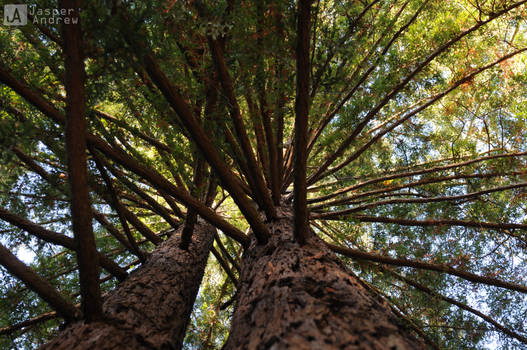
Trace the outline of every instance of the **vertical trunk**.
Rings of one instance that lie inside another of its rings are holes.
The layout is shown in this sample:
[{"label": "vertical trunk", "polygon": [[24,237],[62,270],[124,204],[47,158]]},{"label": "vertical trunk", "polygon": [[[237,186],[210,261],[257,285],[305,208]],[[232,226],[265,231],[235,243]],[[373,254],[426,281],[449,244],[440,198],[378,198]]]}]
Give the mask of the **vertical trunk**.
[{"label": "vertical trunk", "polygon": [[410,334],[385,303],[369,293],[359,281],[317,237],[311,237],[303,247],[293,240],[293,215],[291,211],[279,209],[280,220],[268,225],[272,236],[267,245],[256,245],[254,241],[245,254],[238,289],[238,299],[233,318],[230,335],[224,349],[385,349],[389,350],[424,349],[425,345]]},{"label": "vertical trunk", "polygon": [[66,104],[65,142],[66,146],[68,177],[71,201],[70,205],[73,231],[76,245],[76,251],[79,273],[81,304],[84,319],[88,322],[102,319],[102,302],[99,281],[100,270],[92,224],[91,208],[88,181],[86,147],[86,97],[85,84],[86,78],[84,62],[82,32],[80,24],[76,22],[79,18],[80,0],[60,0],[61,9],[66,10],[68,14],[65,18],[71,20],[70,24],[64,24],[62,28],[64,45],[64,52]]},{"label": "vertical trunk", "polygon": [[195,226],[195,231],[188,252],[180,249],[180,233],[174,234],[157,248],[148,259],[145,265],[133,273],[105,298],[103,306],[104,321],[87,324],[78,322],[68,327],[49,343],[45,344],[41,349],[65,350],[82,349],[112,350],[123,349],[180,349],[184,338],[186,328],[203,275],[209,253],[212,246],[215,229],[201,220]]},{"label": "vertical trunk", "polygon": [[307,185],[306,181],[307,167],[307,134],[309,121],[309,108],[310,102],[309,98],[310,68],[309,54],[310,34],[311,0],[298,0],[298,32],[296,52],[296,73],[297,71],[296,85],[294,150],[294,186],[293,190],[294,200],[294,235],[298,242],[302,244],[306,243],[310,233],[309,226],[309,215],[307,205]]}]

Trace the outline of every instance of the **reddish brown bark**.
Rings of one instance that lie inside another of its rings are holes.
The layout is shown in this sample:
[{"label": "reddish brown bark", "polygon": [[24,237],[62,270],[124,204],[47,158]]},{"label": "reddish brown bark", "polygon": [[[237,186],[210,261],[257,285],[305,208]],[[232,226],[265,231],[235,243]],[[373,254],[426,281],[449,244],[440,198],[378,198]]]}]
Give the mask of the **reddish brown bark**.
[{"label": "reddish brown bark", "polygon": [[190,108],[176,89],[165,75],[160,69],[152,56],[147,55],[144,59],[145,61],[145,67],[152,79],[162,92],[169,103],[179,116],[182,122],[193,140],[216,173],[225,187],[229,192],[251,226],[254,230],[260,242],[265,243],[267,239],[268,233],[265,226],[257,212],[238,184],[237,179],[224,162],[214,146],[211,139],[203,130],[194,116]]},{"label": "reddish brown bark", "polygon": [[[102,315],[102,302],[99,281],[100,268],[92,225],[91,207],[87,177],[86,136],[86,107],[85,78],[82,33],[80,23],[73,24],[73,20],[68,24],[63,25],[63,33],[66,75],[65,83],[66,93],[66,123],[65,127],[66,143],[66,148],[71,198],[71,208],[72,226],[77,247],[76,251],[79,270],[79,276],[81,296],[81,305],[85,321],[92,321],[99,320]],[[70,19],[79,20],[78,10],[81,5],[81,1],[71,0],[61,0],[60,4],[61,8],[68,9]]]},{"label": "reddish brown bark", "polygon": [[295,238],[302,244],[306,241],[309,235],[309,217],[307,205],[307,182],[306,178],[307,170],[307,140],[309,109],[310,102],[309,101],[310,65],[309,56],[311,4],[311,0],[301,0],[298,4],[298,32],[296,52],[296,70],[297,74],[296,89],[295,116],[294,168],[294,226]]},{"label": "reddish brown bark", "polygon": [[140,250],[132,234],[125,217],[124,209],[113,186],[112,181],[106,170],[102,164],[96,153],[92,152],[96,165],[109,193],[109,196],[111,200],[110,204],[116,211],[122,228],[126,235],[128,244],[132,248],[132,252],[144,263],[146,259],[145,256],[146,256],[144,252]]},{"label": "reddish brown bark", "polygon": [[383,300],[371,294],[351,272],[347,270],[331,251],[317,237],[311,236],[303,247],[293,239],[292,212],[279,209],[279,221],[269,224],[269,231],[273,233],[267,245],[259,246],[253,242],[245,254],[238,289],[238,298],[233,317],[231,330],[225,349],[418,349],[425,349],[425,345],[420,341],[415,339]]},{"label": "reddish brown bark", "polygon": [[[201,203],[191,196],[182,188],[175,186],[160,174],[151,168],[147,168],[131,157],[118,147],[112,147],[101,138],[93,134],[88,133],[86,137],[89,144],[96,148],[107,157],[118,163],[127,169],[144,178],[156,187],[160,192],[164,191],[172,196],[185,205],[196,209],[200,215],[223,232],[240,243],[245,244],[247,239],[245,235],[239,230],[226,221],[209,208]],[[4,83],[37,108],[44,114],[59,124],[65,124],[65,119],[64,115],[37,92],[29,87],[21,80],[16,79],[9,71],[0,66],[0,82]],[[260,230],[265,230],[265,227],[247,198],[245,196],[247,207],[252,214],[252,227],[258,227]],[[240,183],[235,176],[232,176],[233,183],[237,188],[241,188]],[[267,232],[262,231],[262,239]]]},{"label": "reddish brown bark", "polygon": [[153,252],[146,264],[131,274],[129,278],[107,296],[103,304],[104,318],[103,322],[93,322],[89,324],[78,322],[67,328],[54,339],[40,348],[54,350],[95,349],[99,350],[144,349],[180,349],[195,298],[199,289],[210,249],[211,250],[215,229],[201,221],[196,224],[193,239],[188,250],[179,249],[180,233],[174,234]]},{"label": "reddish brown bark", "polygon": [[249,140],[239,106],[234,93],[234,88],[232,80],[229,74],[228,70],[220,43],[215,40],[210,40],[209,43],[214,59],[214,63],[217,70],[218,76],[229,103],[229,108],[232,121],[238,140],[243,151],[244,157],[248,165],[249,174],[255,182],[255,187],[253,191],[258,203],[266,213],[268,219],[273,219],[275,215],[274,205],[267,189],[262,173],[259,169],[252,147]]}]

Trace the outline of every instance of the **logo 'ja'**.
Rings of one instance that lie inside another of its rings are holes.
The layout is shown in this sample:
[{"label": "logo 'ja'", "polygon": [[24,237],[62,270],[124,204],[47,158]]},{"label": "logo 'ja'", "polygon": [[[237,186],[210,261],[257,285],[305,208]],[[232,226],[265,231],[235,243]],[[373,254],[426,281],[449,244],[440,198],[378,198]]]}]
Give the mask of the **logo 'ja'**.
[{"label": "logo 'ja'", "polygon": [[27,4],[8,4],[4,6],[4,25],[18,26],[27,24]]}]

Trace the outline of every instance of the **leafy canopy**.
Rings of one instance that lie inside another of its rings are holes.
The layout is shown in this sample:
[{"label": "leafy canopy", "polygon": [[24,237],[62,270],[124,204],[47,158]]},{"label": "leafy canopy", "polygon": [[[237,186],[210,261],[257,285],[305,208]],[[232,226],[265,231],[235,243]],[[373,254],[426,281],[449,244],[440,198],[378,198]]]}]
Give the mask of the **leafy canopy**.
[{"label": "leafy canopy", "polygon": [[[525,1],[424,0],[316,1],[312,2],[311,31],[307,180],[310,223],[315,233],[330,243],[368,253],[370,258],[342,257],[355,273],[393,306],[395,311],[432,343],[447,349],[525,348],[526,292],[496,286],[495,280],[526,286],[527,209],[526,192],[527,21]],[[264,205],[254,173],[263,179],[264,197],[277,189],[279,203],[290,206],[293,188],[296,78],[297,6],[293,1],[197,1],[85,2],[82,9],[89,132],[205,203],[207,195],[216,214],[242,232],[256,227],[204,148],[149,69],[147,55],[163,73],[209,138],[221,161],[261,209]],[[9,75],[61,112],[65,109],[65,71],[60,24],[31,23],[22,27],[0,26],[0,148],[0,208],[72,238],[63,127],[5,78]],[[141,262],[109,232],[125,230],[92,153],[103,157],[119,201],[146,229],[161,234],[173,228],[167,217],[142,194],[154,200],[175,221],[182,223],[190,211],[189,204],[170,194],[132,168],[91,149],[88,164],[93,209],[104,218],[93,220],[98,251],[131,271]],[[4,269],[0,269],[0,348],[31,348],[50,339],[61,322],[47,303]],[[79,303],[79,279],[74,252],[47,242],[4,220],[0,220],[0,242],[47,280],[70,302]],[[226,337],[236,286],[215,259],[211,256],[185,341],[187,348],[220,348]],[[216,246],[236,277],[242,248],[230,232],[222,232]],[[144,237],[144,228],[129,218],[133,238],[147,253],[156,247]],[[258,169],[250,167],[250,155],[236,127],[236,107]],[[483,283],[475,283],[447,271],[446,267],[482,277]],[[102,273],[102,289],[107,292],[117,285],[115,277]],[[58,8],[56,1],[37,1],[36,8]],[[232,82],[229,87],[219,75],[223,64]],[[9,327],[36,317],[41,320],[25,327]],[[378,262],[376,255],[393,259],[390,264]],[[44,178],[30,162],[34,162],[48,175]],[[409,259],[429,265],[411,266]],[[442,265],[443,273],[430,268]]]}]

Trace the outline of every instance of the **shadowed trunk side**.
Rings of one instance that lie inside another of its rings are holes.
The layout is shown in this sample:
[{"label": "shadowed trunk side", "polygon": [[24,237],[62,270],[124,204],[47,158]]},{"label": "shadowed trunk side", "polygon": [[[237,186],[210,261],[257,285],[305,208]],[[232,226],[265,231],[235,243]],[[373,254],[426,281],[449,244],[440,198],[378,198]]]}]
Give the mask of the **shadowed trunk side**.
[{"label": "shadowed trunk side", "polygon": [[133,273],[113,291],[105,297],[103,306],[104,320],[88,324],[77,322],[68,327],[50,342],[41,347],[41,349],[65,350],[82,349],[113,350],[122,349],[181,349],[186,329],[197,293],[203,276],[209,253],[212,247],[215,229],[200,219],[195,226],[192,242],[186,251],[179,248],[181,236],[179,232],[174,234],[154,251],[143,266]]},{"label": "shadowed trunk side", "polygon": [[310,237],[303,247],[293,240],[293,211],[278,209],[280,220],[268,225],[271,236],[269,243],[263,246],[253,242],[245,254],[238,289],[238,298],[234,313],[230,335],[224,349],[386,349],[392,350],[415,349],[426,349],[425,345],[414,337],[391,310],[385,302],[370,293],[359,281],[317,237]]}]

